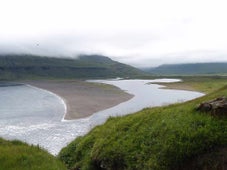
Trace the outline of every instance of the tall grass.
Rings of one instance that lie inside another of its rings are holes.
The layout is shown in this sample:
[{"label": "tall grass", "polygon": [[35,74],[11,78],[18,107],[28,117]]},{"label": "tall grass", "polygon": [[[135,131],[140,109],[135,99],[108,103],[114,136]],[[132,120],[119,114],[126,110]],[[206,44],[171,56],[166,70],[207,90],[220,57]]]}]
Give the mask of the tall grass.
[{"label": "tall grass", "polygon": [[29,146],[29,145],[22,142],[16,140],[14,141],[10,141],[4,140],[0,138],[0,170],[64,170],[66,169],[62,162],[61,162],[56,158],[52,155],[51,155],[46,151],[37,146]]},{"label": "tall grass", "polygon": [[122,117],[111,118],[103,125],[96,127],[89,133],[83,137],[78,138],[61,151],[58,157],[64,162],[69,169],[77,168],[85,170],[108,169],[143,169],[148,170],[177,169],[181,169],[187,161],[206,153],[210,153],[215,152],[218,148],[227,146],[227,121],[226,117],[222,118],[216,118],[204,113],[198,112],[195,109],[200,102],[212,99],[221,96],[227,96],[227,86],[221,89],[204,97],[181,104],[176,104],[164,107],[148,108],[134,114]]}]

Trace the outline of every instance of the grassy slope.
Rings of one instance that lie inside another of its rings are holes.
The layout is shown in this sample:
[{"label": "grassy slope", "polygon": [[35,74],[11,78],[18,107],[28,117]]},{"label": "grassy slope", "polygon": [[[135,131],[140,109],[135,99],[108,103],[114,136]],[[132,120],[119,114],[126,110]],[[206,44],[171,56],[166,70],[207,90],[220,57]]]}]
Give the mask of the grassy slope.
[{"label": "grassy slope", "polygon": [[[59,157],[69,168],[94,169],[152,169],[150,170],[171,169],[200,169],[217,169],[221,165],[225,155],[221,156],[222,152],[216,152],[216,151],[227,147],[227,119],[214,118],[208,115],[195,111],[195,107],[201,102],[221,96],[227,96],[227,86],[217,91],[201,98],[181,104],[170,105],[170,106],[145,109],[137,113],[123,117],[111,118],[103,125],[95,128],[89,133],[83,137],[78,138],[60,152]],[[201,160],[199,157],[207,154],[210,155]],[[215,81],[210,81],[210,85],[215,84]],[[193,165],[189,161],[194,162],[194,167],[189,167]],[[209,159],[214,157],[216,159]],[[190,165],[188,168],[188,161]],[[203,87],[206,86],[199,84]]]},{"label": "grassy slope", "polygon": [[227,85],[227,77],[225,76],[185,76],[181,77],[177,76],[179,77],[169,77],[172,78],[180,78],[184,81],[180,82],[168,83],[158,83],[167,86],[167,88],[176,89],[190,90],[203,92],[204,93],[210,93],[226,85]]},{"label": "grassy slope", "polygon": [[62,170],[66,169],[64,165],[52,155],[36,146],[30,146],[22,142],[18,141],[10,141],[4,140],[0,138],[0,170]]}]

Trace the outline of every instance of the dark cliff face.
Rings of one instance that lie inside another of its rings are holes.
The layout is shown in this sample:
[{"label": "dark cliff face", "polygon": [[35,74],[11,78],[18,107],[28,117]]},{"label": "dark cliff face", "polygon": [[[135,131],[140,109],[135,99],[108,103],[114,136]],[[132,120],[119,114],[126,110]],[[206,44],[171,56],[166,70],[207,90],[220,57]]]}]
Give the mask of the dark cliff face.
[{"label": "dark cliff face", "polygon": [[0,55],[0,80],[20,79],[43,78],[101,78],[124,77],[131,77],[136,76],[145,75],[145,73],[131,66],[114,61],[109,58],[104,56],[94,55],[80,55],[77,59],[67,58],[58,58],[41,56],[27,55]]}]

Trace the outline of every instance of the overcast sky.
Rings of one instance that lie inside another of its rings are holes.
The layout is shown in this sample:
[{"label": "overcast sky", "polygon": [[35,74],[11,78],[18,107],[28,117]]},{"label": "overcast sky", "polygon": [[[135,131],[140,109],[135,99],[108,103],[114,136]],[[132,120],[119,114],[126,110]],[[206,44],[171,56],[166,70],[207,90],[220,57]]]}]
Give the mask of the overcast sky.
[{"label": "overcast sky", "polygon": [[227,0],[0,0],[0,53],[22,53],[37,54],[53,56],[67,56],[74,57],[79,54],[83,53],[88,54],[100,54],[109,56],[113,59],[136,66],[155,66],[166,63],[204,62],[215,61],[227,61]]}]

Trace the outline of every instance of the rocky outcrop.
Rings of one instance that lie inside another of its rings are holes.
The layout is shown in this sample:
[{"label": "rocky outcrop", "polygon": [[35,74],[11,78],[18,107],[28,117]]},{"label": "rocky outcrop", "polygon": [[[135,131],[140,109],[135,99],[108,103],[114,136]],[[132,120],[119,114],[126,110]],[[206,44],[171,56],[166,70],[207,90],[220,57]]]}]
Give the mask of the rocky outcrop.
[{"label": "rocky outcrop", "polygon": [[212,115],[213,116],[227,116],[227,97],[220,97],[218,98],[217,98],[213,100],[201,103],[197,108],[198,111],[206,112]]}]

